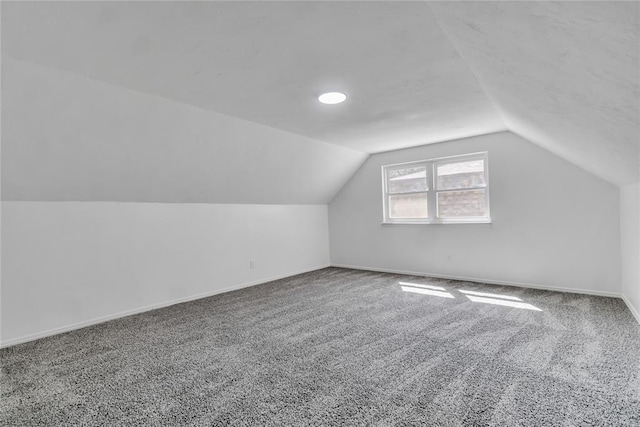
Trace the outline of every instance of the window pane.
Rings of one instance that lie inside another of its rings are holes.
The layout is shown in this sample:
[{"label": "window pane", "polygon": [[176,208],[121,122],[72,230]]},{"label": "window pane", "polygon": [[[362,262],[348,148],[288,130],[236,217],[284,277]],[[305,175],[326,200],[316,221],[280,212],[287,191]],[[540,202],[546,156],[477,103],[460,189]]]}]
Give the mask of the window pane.
[{"label": "window pane", "polygon": [[427,193],[420,193],[418,194],[394,195],[389,196],[389,217],[393,219],[423,219],[427,218]]},{"label": "window pane", "polygon": [[387,172],[388,184],[388,193],[402,193],[422,191],[427,191],[427,182],[426,167],[421,166],[420,166],[401,169],[392,169]]},{"label": "window pane", "polygon": [[454,191],[441,192],[437,194],[437,200],[438,218],[444,218],[469,217],[479,217],[486,216],[485,193],[483,188],[478,190]]},{"label": "window pane", "polygon": [[484,159],[469,161],[437,165],[437,189],[442,190],[467,188],[472,187],[481,187],[486,185],[484,171]]}]

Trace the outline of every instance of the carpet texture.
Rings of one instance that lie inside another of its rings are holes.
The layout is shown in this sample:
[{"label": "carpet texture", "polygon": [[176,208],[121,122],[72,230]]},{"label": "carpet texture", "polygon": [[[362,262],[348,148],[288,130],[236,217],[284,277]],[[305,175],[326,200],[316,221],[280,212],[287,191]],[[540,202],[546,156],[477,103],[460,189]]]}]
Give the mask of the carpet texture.
[{"label": "carpet texture", "polygon": [[619,299],[390,274],[329,268],[237,291],[152,311],[1,350],[2,363],[0,425],[96,425],[115,426],[232,425],[305,426],[309,425],[556,426],[640,426],[640,327]]}]

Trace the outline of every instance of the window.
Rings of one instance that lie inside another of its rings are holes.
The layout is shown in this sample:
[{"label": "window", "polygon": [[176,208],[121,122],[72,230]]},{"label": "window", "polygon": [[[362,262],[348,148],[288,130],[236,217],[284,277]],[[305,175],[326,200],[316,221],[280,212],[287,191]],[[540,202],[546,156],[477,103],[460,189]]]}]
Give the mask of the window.
[{"label": "window", "polygon": [[490,223],[488,172],[488,153],[484,152],[459,156],[382,166],[383,184],[384,223],[400,224],[405,223]]}]

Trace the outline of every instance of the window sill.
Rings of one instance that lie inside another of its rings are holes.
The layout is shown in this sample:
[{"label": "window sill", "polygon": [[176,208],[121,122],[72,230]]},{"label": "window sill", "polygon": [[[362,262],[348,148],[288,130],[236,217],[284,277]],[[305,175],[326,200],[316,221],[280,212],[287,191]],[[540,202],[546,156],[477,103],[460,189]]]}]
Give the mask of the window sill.
[{"label": "window sill", "polygon": [[383,222],[380,224],[384,226],[403,225],[441,225],[464,224],[492,224],[491,219],[475,219],[473,220],[465,220],[451,221],[453,220],[445,221],[440,220],[438,221],[409,221],[387,222]]}]

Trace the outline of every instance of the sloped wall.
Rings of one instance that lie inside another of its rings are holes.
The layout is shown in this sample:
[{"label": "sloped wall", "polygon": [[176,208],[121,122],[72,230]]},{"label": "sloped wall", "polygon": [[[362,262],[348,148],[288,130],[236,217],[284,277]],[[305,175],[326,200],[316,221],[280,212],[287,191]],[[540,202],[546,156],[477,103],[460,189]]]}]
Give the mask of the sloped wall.
[{"label": "sloped wall", "polygon": [[[620,256],[618,188],[511,133],[501,133],[373,155],[367,161],[331,202],[329,209],[331,264],[418,273],[436,276],[457,277],[509,284],[519,284],[620,296]],[[406,225],[382,225],[381,165],[476,152],[488,150],[492,224]]]},{"label": "sloped wall", "polygon": [[428,3],[441,27],[478,79],[485,93],[493,102],[508,129],[608,181],[620,185],[635,183],[640,179],[640,161],[638,139],[640,128],[639,76],[640,70],[640,3],[624,1],[551,1],[533,2],[492,1],[488,2],[437,1]]},{"label": "sloped wall", "polygon": [[364,154],[156,97],[2,56],[2,228],[1,345],[8,345],[159,306],[262,282],[328,265],[327,202],[365,158]]},{"label": "sloped wall", "polygon": [[2,56],[2,200],[171,202],[222,203],[307,204],[326,204],[368,155],[361,152],[317,141],[166,99],[137,92],[68,73]]}]

